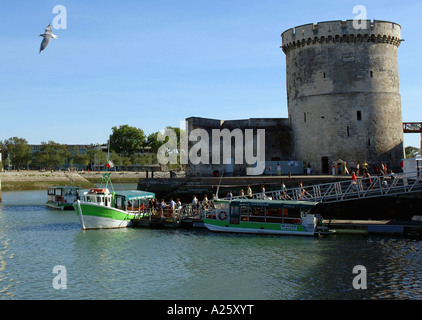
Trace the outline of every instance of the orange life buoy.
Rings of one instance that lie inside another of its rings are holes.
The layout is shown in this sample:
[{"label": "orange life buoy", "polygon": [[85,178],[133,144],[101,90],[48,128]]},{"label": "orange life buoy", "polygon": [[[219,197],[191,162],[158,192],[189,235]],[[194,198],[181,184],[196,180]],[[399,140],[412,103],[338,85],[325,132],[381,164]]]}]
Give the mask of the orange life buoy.
[{"label": "orange life buoy", "polygon": [[105,193],[105,189],[104,189],[92,188],[94,189],[90,189],[89,193],[92,194],[103,194]]},{"label": "orange life buoy", "polygon": [[227,213],[225,211],[221,211],[218,216],[220,220],[226,220],[227,218]]}]

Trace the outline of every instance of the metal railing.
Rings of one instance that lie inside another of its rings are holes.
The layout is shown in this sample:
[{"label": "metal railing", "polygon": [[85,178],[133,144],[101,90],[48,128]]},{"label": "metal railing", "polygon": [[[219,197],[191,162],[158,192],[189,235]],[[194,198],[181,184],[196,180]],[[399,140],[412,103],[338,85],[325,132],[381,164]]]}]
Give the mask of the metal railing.
[{"label": "metal railing", "polygon": [[422,192],[422,176],[415,173],[401,173],[388,175],[369,177],[371,178],[360,178],[355,181],[349,180],[338,182],[329,183],[293,188],[286,190],[280,190],[263,193],[255,193],[253,196],[254,199],[270,198],[274,200],[302,200],[320,202],[337,202],[367,198],[389,196]]}]

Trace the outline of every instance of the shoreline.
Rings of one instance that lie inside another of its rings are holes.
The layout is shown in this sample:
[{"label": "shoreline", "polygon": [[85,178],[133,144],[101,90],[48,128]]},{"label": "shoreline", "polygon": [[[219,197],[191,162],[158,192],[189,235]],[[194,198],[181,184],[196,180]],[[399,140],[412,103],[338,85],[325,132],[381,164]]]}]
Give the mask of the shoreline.
[{"label": "shoreline", "polygon": [[[8,171],[0,172],[1,191],[17,191],[44,190],[51,186],[61,186],[70,185],[70,179],[72,179],[72,184],[85,188],[90,188],[100,181],[104,171],[79,172],[57,171],[46,171],[42,172],[33,170],[26,170],[16,171]],[[259,184],[265,183],[266,184],[278,183],[282,180],[289,181],[295,181],[303,179],[305,181],[325,179],[329,180],[348,179],[348,176],[323,176],[313,175],[307,176],[268,176],[224,177],[222,188],[227,182],[230,186],[235,181],[249,180],[242,182],[247,184],[252,183],[251,179]],[[175,183],[168,172],[155,172],[155,178],[146,178],[146,172],[117,171],[112,173],[111,178],[113,184],[124,183],[130,183],[139,184],[140,179],[146,179],[142,182],[151,187],[151,184],[157,184],[161,187],[168,181]],[[194,177],[186,179],[198,182],[194,183],[198,188],[201,184],[210,185],[219,185],[220,177]],[[181,181],[186,180],[181,177]]]},{"label": "shoreline", "polygon": [[[103,173],[105,172],[82,172],[46,171],[42,172],[38,171],[25,170],[23,171],[10,171],[0,172],[1,190],[2,192],[13,191],[45,190],[51,186],[62,186],[69,185],[72,178],[72,184],[79,186],[82,188],[90,188],[100,181]],[[142,173],[123,172],[119,172],[112,177],[112,183],[137,183],[139,179],[146,175]]]}]

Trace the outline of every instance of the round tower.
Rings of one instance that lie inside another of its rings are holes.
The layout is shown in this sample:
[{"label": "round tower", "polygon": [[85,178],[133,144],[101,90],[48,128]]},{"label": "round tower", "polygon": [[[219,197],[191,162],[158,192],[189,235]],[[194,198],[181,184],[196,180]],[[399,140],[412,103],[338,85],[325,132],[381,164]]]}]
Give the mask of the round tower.
[{"label": "round tower", "polygon": [[286,71],[288,110],[293,133],[294,157],[309,164],[318,173],[331,173],[331,165],[339,159],[347,161],[348,166],[354,167],[356,163],[366,161],[373,164],[386,163],[388,168],[395,169],[400,168],[400,162],[404,155],[403,142],[403,134],[397,51],[401,41],[400,33],[401,27],[397,24],[385,21],[365,21],[355,29],[353,20],[324,22],[299,26],[285,31],[282,35],[282,49],[286,56]]}]

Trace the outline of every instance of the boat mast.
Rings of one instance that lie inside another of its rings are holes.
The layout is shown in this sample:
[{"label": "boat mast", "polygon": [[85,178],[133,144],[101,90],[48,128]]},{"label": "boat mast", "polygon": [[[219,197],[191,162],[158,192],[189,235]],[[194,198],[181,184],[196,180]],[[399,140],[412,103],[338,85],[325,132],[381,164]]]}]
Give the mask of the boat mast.
[{"label": "boat mast", "polygon": [[105,188],[108,188],[108,185],[110,185],[112,193],[114,194],[114,189],[113,185],[111,181],[111,174],[112,173],[108,172],[108,167],[109,169],[111,161],[110,158],[110,144],[111,136],[110,136],[107,143],[107,154],[106,159],[105,170],[106,172],[103,174],[102,183],[105,182]]}]

